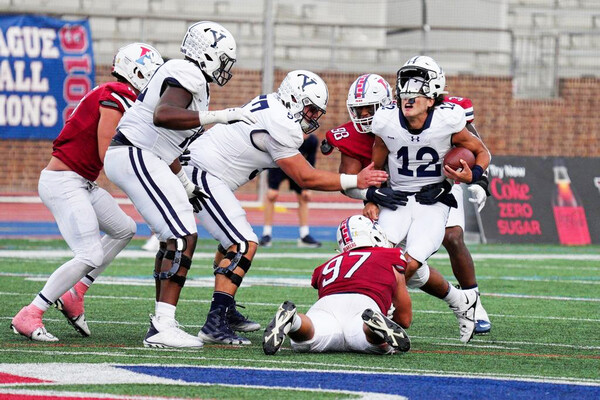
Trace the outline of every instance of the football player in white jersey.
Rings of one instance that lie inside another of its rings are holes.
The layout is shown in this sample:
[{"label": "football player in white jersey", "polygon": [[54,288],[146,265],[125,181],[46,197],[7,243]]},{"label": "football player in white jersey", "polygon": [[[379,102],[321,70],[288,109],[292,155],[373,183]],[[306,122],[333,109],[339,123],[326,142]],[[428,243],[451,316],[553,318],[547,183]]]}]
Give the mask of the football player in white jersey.
[{"label": "football player in white jersey", "polygon": [[282,82],[277,92],[258,96],[241,108],[255,117],[257,121],[253,126],[240,123],[214,126],[189,146],[191,160],[185,169],[194,184],[200,187],[209,197],[200,199],[202,206],[198,214],[199,220],[211,235],[221,243],[215,257],[215,288],[208,317],[199,334],[203,341],[230,344],[250,344],[249,340],[237,335],[234,330],[249,331],[259,329],[260,325],[248,320],[235,310],[234,296],[250,266],[258,245],[258,238],[246,218],[246,214],[233,192],[265,169],[279,167],[302,188],[326,191],[335,191],[357,187],[364,188],[379,184],[387,179],[387,172],[373,170],[373,163],[355,175],[339,174],[313,168],[299,151],[304,135],[319,128],[318,119],[325,113],[329,96],[326,84],[319,76],[309,71],[297,70],[289,73]]},{"label": "football player in white jersey", "polygon": [[105,169],[107,177],[128,195],[136,208],[161,241],[161,246],[156,258],[155,267],[156,296],[155,315],[151,317],[149,329],[143,343],[145,347],[203,347],[202,340],[179,329],[175,316],[176,306],[190,266],[197,239],[197,229],[191,202],[196,202],[198,197],[206,196],[187,177],[181,167],[178,158],[191,142],[200,135],[206,125],[239,121],[250,124],[254,120],[248,111],[237,108],[217,111],[208,111],[209,98],[209,84],[225,85],[232,76],[230,71],[236,60],[236,43],[231,33],[218,23],[204,21],[190,25],[180,48],[186,59],[170,59],[157,70],[133,106],[122,118],[105,157]]},{"label": "football player in white jersey", "polygon": [[[373,118],[372,131],[376,136],[373,148],[373,160],[377,168],[387,167],[390,173],[390,184],[392,189],[404,192],[409,196],[407,204],[394,210],[384,208],[380,210],[379,223],[391,242],[396,243],[406,240],[407,271],[406,276],[409,287],[420,288],[430,279],[427,260],[442,244],[450,207],[457,207],[456,200],[450,192],[452,187],[449,179],[470,184],[479,180],[490,162],[490,153],[480,139],[467,130],[464,109],[456,104],[444,102],[445,75],[442,69],[432,58],[425,56],[416,56],[407,61],[397,74],[396,93],[397,103],[379,109]],[[460,338],[465,344],[472,338],[475,327],[474,316],[478,301],[477,293],[473,291],[457,291],[450,285],[446,300],[459,320]],[[462,170],[454,170],[442,164],[443,157],[453,146],[465,147],[475,153],[476,163],[472,170],[464,161]],[[451,305],[461,303],[458,299],[464,296],[466,300],[460,307]]]}]

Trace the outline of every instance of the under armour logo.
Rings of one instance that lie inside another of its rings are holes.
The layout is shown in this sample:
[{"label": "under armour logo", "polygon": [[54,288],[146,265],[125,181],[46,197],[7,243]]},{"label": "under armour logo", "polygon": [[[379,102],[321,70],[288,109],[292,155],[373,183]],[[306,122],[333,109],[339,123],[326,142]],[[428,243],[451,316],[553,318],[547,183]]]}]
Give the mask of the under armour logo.
[{"label": "under armour logo", "polygon": [[[211,28],[212,35],[213,33],[214,42],[211,46],[212,48],[216,48],[218,42],[226,37],[223,33],[218,32],[212,29]],[[217,37],[217,35],[218,34],[221,36]]]},{"label": "under armour logo", "polygon": [[420,137],[418,136],[411,136],[411,142],[420,142]]},{"label": "under armour logo", "polygon": [[299,74],[299,76],[303,76],[303,79],[302,90],[304,90],[306,86],[313,84],[317,84],[317,82],[315,80],[308,76],[304,74]]}]

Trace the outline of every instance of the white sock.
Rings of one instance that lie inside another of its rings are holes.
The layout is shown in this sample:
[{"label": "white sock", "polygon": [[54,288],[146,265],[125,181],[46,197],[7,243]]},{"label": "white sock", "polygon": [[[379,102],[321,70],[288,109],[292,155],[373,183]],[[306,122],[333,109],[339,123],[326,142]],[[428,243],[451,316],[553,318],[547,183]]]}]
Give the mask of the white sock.
[{"label": "white sock", "polygon": [[461,291],[453,286],[452,284],[449,284],[449,291],[447,295],[442,299],[450,305],[450,306],[457,307],[459,306],[461,301],[464,302],[463,296],[461,296]]},{"label": "white sock", "polygon": [[161,302],[156,302],[155,311],[155,313],[156,317],[166,319],[175,319],[175,316],[176,306],[167,303]]},{"label": "white sock", "polygon": [[300,226],[299,229],[300,238],[303,238],[309,234],[309,226]]},{"label": "white sock", "polygon": [[263,228],[263,236],[272,236],[272,226],[268,225],[264,225]]},{"label": "white sock", "polygon": [[292,320],[292,324],[289,332],[295,332],[299,330],[301,326],[302,322],[301,318],[297,315],[299,314],[295,314]]}]

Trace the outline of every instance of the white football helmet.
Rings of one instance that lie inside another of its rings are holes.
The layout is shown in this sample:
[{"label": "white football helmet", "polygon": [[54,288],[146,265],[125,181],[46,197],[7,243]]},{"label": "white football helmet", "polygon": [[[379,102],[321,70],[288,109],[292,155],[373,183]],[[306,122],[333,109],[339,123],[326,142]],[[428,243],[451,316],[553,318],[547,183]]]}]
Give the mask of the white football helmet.
[{"label": "white football helmet", "polygon": [[[379,75],[375,74],[366,74],[360,76],[351,85],[348,93],[347,104],[347,108],[351,119],[357,131],[361,133],[370,133],[373,116],[380,106],[385,106],[392,103],[392,89],[388,82]],[[360,114],[360,108],[370,106],[369,116],[363,118]]]},{"label": "white football helmet", "polygon": [[308,133],[315,131],[319,126],[317,121],[326,111],[329,95],[327,86],[323,80],[316,74],[312,72],[304,70],[296,70],[288,73],[282,82],[277,92],[278,97],[289,111],[297,122],[300,122],[303,132]]},{"label": "white football helmet", "polygon": [[232,75],[230,71],[236,60],[236,43],[231,33],[221,25],[217,23],[208,21],[202,21],[194,24],[189,27],[182,42],[181,51],[185,56],[198,63],[199,67],[220,86],[224,85],[231,79]]},{"label": "white football helmet", "polygon": [[163,64],[163,60],[160,54],[156,49],[149,45],[144,43],[133,43],[120,48],[114,58],[111,73],[112,75],[126,79],[136,90],[141,91],[158,67]]},{"label": "white football helmet", "polygon": [[396,95],[398,99],[407,99],[422,96],[434,99],[441,95],[446,94],[445,87],[446,78],[444,72],[433,58],[426,56],[415,56],[407,61],[397,72]]},{"label": "white football helmet", "polygon": [[377,223],[362,215],[353,215],[342,222],[339,226],[336,234],[339,250],[345,252],[355,248],[368,247],[391,247],[384,232],[382,231]]}]

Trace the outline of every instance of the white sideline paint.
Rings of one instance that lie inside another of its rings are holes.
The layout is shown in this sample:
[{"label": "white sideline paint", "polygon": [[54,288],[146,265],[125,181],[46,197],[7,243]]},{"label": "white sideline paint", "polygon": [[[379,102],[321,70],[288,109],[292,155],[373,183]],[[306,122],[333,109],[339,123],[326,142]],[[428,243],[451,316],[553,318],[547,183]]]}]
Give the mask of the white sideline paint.
[{"label": "white sideline paint", "polygon": [[40,368],[38,364],[0,364],[0,372],[15,375],[50,381],[56,384],[80,384],[84,382],[87,384],[105,384],[109,383],[114,384],[136,383],[143,384],[180,384],[180,381],[171,379],[156,377],[145,374],[138,373],[123,369],[118,369],[106,364],[84,364],[49,363],[44,365],[44,368]]},{"label": "white sideline paint", "polygon": [[[471,255],[474,260],[498,259],[511,260],[562,260],[585,261],[600,261],[600,254],[507,254],[485,253],[476,253]],[[73,253],[69,250],[0,250],[0,258],[19,258],[40,259],[73,257]],[[333,255],[329,253],[303,253],[299,252],[273,253],[264,253],[258,252],[254,259],[272,259],[277,258],[300,259],[321,259],[325,261]],[[142,250],[123,250],[116,258],[129,258],[152,259],[156,256],[154,253]],[[199,252],[194,254],[194,259],[214,259],[215,252]],[[446,253],[434,254],[430,259],[449,259]]]},{"label": "white sideline paint", "polygon": [[[0,371],[8,374],[45,380],[57,385],[76,385],[81,383],[102,385],[111,384],[162,384],[196,386],[220,386],[277,390],[281,390],[281,387],[254,385],[211,384],[196,382],[186,382],[179,380],[158,377],[129,371],[109,364],[73,363],[44,363],[42,369],[39,364],[0,364]],[[82,397],[95,397],[117,399],[148,400],[177,399],[172,397],[122,396],[118,395],[68,392],[52,392],[47,390],[39,391],[31,391],[25,394],[36,395],[59,395],[65,398],[74,397],[78,394]],[[286,387],[286,390],[314,392],[336,393],[362,396],[359,399],[388,400],[408,400],[406,397],[376,393],[360,392],[341,390],[317,389],[298,387]],[[26,384],[12,384],[0,385],[0,398],[3,393],[15,393],[22,394],[26,391],[10,390],[4,389],[3,386],[26,386],[32,383]],[[190,368],[190,365],[168,365],[168,367],[181,367]],[[146,364],[135,364],[138,365],[163,367],[166,365]],[[201,366],[205,368],[223,368],[223,366]],[[266,371],[270,368],[246,368]]]}]

